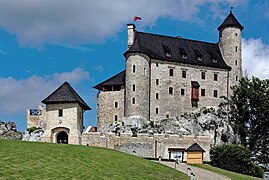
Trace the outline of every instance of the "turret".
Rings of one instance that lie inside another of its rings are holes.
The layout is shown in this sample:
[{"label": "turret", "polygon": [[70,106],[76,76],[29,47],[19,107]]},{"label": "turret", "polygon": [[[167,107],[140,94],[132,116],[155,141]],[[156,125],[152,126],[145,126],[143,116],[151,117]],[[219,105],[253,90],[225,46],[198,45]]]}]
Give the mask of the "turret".
[{"label": "turret", "polygon": [[235,17],[232,12],[232,7],[229,14],[223,22],[218,28],[219,32],[219,44],[218,42],[223,57],[226,63],[232,68],[230,72],[229,71],[228,88],[228,96],[231,96],[231,89],[230,87],[237,85],[242,77],[242,31],[244,28],[238,21]]},{"label": "turret", "polygon": [[139,38],[136,33],[134,24],[128,24],[128,51],[124,55],[126,59],[126,76],[125,81],[126,79],[125,85],[126,83],[125,89],[126,87],[125,96],[125,117],[134,116],[140,116],[146,119],[149,119],[149,95],[150,87],[149,89],[150,75],[150,58],[146,54],[142,53],[136,53],[140,52],[139,45]]}]

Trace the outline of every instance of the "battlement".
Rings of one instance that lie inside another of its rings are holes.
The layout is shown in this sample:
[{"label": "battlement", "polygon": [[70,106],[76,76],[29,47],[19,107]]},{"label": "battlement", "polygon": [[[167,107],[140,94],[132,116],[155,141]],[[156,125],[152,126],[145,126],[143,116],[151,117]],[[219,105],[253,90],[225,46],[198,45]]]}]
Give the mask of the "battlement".
[{"label": "battlement", "polygon": [[204,160],[209,161],[209,153],[211,140],[210,136],[203,136],[185,135],[163,134],[153,134],[153,136],[149,134],[142,134],[144,133],[139,134],[135,137],[130,133],[121,133],[119,136],[114,133],[105,133],[105,134],[98,132],[84,132],[82,135],[83,142],[81,143],[84,145],[103,147],[120,150],[128,153],[137,155],[143,157],[148,157],[155,158],[161,156],[164,158],[169,159],[169,149],[174,148],[186,149],[194,143],[197,143],[206,151],[204,155]]}]

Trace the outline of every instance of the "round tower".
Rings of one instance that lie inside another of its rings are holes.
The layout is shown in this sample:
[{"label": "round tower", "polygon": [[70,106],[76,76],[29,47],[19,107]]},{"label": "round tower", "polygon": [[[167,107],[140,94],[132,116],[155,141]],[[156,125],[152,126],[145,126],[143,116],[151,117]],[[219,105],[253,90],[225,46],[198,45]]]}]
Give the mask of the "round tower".
[{"label": "round tower", "polygon": [[147,119],[149,119],[149,94],[150,68],[149,63],[150,59],[148,56],[138,53],[131,53],[126,56],[126,87],[125,108],[125,115],[126,117],[133,116],[141,116]]},{"label": "round tower", "polygon": [[231,87],[239,84],[239,81],[242,77],[242,31],[244,28],[238,21],[233,14],[231,10],[229,14],[223,22],[218,28],[219,32],[219,46],[223,57],[225,61],[231,68],[231,70],[228,75],[229,76],[228,81],[228,96],[231,96]]}]

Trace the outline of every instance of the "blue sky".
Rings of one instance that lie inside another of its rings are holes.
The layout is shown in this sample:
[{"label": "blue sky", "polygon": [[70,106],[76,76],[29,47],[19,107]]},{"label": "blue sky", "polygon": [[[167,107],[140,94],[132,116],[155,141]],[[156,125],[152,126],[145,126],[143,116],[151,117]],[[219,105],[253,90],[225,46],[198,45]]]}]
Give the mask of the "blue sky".
[{"label": "blue sky", "polygon": [[233,13],[245,28],[243,32],[243,67],[247,72],[248,76],[257,76],[263,79],[269,78],[269,35],[268,31],[269,23],[269,1],[231,0],[150,0],[146,1],[138,0],[122,0],[108,1],[78,0],[74,1],[68,0],[14,0],[10,1],[0,0],[0,120],[7,121],[14,121],[20,131],[24,131],[26,127],[26,108],[36,108],[40,102],[65,81],[68,81],[83,98],[93,110],[85,113],[85,126],[96,124],[96,97],[97,91],[91,87],[125,69],[125,61],[123,55],[127,46],[127,25],[134,15],[142,16],[142,21],[136,21],[137,30],[147,32],[172,36],[181,36],[185,38],[211,42],[218,42],[217,28],[229,13],[230,6],[234,7]]}]

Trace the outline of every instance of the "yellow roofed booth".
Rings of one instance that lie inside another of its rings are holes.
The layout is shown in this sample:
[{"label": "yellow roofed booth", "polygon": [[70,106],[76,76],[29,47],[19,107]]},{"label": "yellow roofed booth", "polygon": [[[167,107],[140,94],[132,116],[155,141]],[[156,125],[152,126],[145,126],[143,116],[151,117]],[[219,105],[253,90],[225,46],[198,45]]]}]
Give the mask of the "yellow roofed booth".
[{"label": "yellow roofed booth", "polygon": [[190,146],[190,147],[186,149],[187,155],[187,163],[190,164],[203,164],[203,154],[205,151],[199,144],[195,143]]}]

